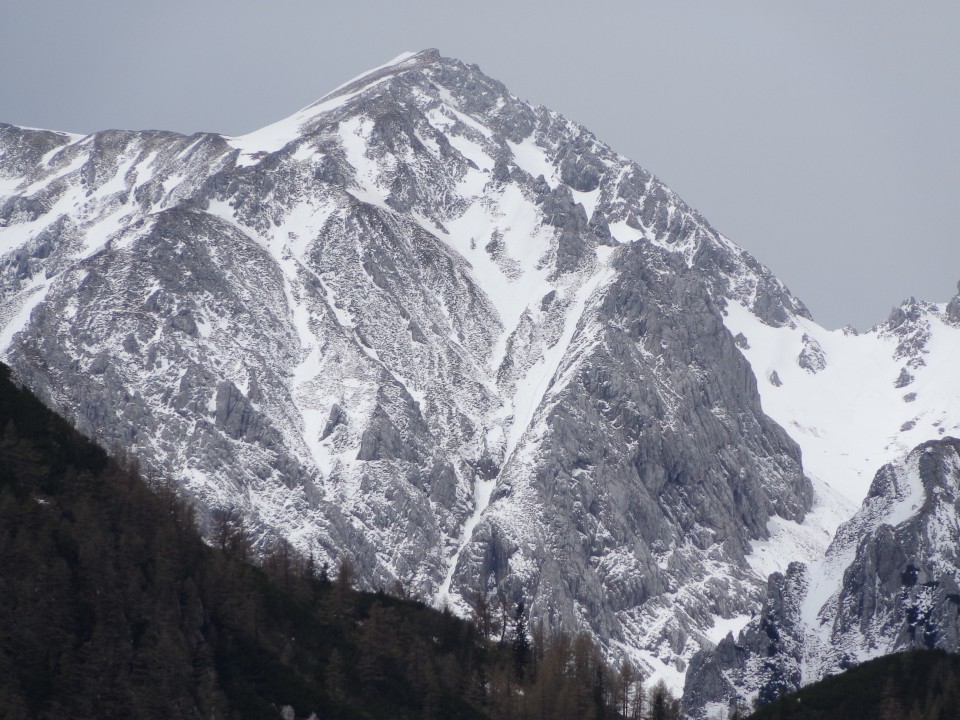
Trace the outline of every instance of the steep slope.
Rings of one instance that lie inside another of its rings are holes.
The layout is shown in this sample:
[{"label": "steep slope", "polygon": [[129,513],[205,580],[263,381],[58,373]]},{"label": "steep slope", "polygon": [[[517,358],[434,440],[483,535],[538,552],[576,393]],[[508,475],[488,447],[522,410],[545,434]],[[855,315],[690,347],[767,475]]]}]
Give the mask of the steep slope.
[{"label": "steep slope", "polygon": [[[266,718],[497,718],[516,715],[581,718],[585,707],[600,717],[620,718],[616,709],[639,691],[638,684],[604,664],[597,648],[587,641],[538,637],[528,651],[540,661],[523,673],[519,692],[515,649],[481,637],[473,624],[413,600],[352,590],[342,567],[334,583],[282,542],[269,550],[259,568],[244,559],[246,544],[236,525],[219,525],[213,548],[205,546],[194,524],[191,507],[165,486],[153,492],[137,473],[109,456],[9,378],[9,368],[0,364],[0,712],[5,720],[110,718],[262,720]],[[569,658],[576,658],[576,673],[566,670]]]},{"label": "steep slope", "polygon": [[877,656],[918,647],[939,648],[954,652],[960,647],[960,558],[957,551],[960,546],[960,439],[946,438],[921,444],[902,459],[884,466],[875,476],[867,497],[856,515],[840,527],[825,556],[811,565],[792,563],[786,574],[771,574],[763,610],[735,639],[729,634],[714,651],[695,656],[687,678],[686,707],[696,715],[705,715],[737,696],[766,702],[830,674]]},{"label": "steep slope", "polygon": [[277,534],[321,558],[349,557],[371,587],[399,579],[416,592],[467,611],[477,591],[509,601],[527,595],[533,616],[558,627],[588,626],[612,648],[628,653],[679,686],[687,658],[723,626],[743,624],[762,599],[763,583],[744,558],[755,541],[768,539],[771,516],[795,525],[812,504],[795,443],[762,413],[753,374],[723,324],[722,308],[739,302],[771,327],[789,326],[808,313],[765,268],[720,235],[651,175],[553,112],[522,102],[474,68],[427,51],[402,57],[350,83],[282,122],[242,137],[110,131],[85,137],[0,125],[0,231],[3,356],[23,381],[106,445],[124,448],[150,470],[174,477],[196,504],[207,529],[226,508],[241,511],[263,542]]},{"label": "steep slope", "polygon": [[912,448],[926,441],[960,434],[960,378],[954,369],[960,353],[960,293],[949,302],[941,305],[910,299],[892,311],[887,321],[862,334],[850,329],[827,331],[809,319],[795,315],[779,328],[763,322],[739,302],[727,303],[724,320],[756,373],[764,410],[785,429],[802,448],[804,471],[813,481],[815,493],[813,508],[800,525],[771,517],[770,540],[753,544],[754,552],[748,559],[755,572],[764,577],[773,572],[786,573],[792,560],[817,565],[841,523],[850,518],[868,491],[876,469],[890,462],[900,462]]}]

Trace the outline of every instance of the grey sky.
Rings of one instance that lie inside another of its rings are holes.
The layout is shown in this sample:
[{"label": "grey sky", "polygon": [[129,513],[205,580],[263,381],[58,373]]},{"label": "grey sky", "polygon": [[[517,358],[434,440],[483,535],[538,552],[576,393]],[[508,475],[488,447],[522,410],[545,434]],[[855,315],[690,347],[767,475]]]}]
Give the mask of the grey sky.
[{"label": "grey sky", "polygon": [[288,115],[344,81],[407,50],[431,47],[477,65],[522,97],[548,106],[592,129],[598,137],[659,176],[725,234],[772,268],[826,326],[871,326],[908,295],[943,302],[955,293],[960,274],[960,238],[954,220],[960,186],[960,3],[667,1],[647,2],[533,2],[492,0],[459,6],[449,2],[252,2],[244,0],[4,0],[0,21],[0,122],[85,132],[117,127],[243,133]]}]

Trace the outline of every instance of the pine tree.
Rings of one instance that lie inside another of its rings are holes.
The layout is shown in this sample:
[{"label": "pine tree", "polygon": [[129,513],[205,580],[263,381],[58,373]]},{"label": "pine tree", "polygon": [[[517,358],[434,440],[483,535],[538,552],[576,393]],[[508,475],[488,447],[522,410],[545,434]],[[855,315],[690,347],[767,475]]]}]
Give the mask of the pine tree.
[{"label": "pine tree", "polygon": [[879,720],[900,720],[906,716],[906,712],[904,707],[898,696],[899,694],[895,685],[893,677],[890,677],[885,684],[881,697],[879,708]]},{"label": "pine tree", "polygon": [[676,720],[680,719],[679,703],[672,695],[667,688],[664,682],[660,680],[651,691],[649,716],[650,720]]},{"label": "pine tree", "polygon": [[513,654],[515,675],[518,681],[523,682],[526,672],[526,667],[529,660],[530,646],[530,641],[527,632],[527,628],[526,619],[524,614],[525,608],[523,600],[520,600],[517,605],[515,615],[514,633],[513,642]]},{"label": "pine tree", "polygon": [[483,639],[488,639],[492,632],[493,620],[491,616],[491,611],[486,597],[486,593],[479,589],[474,596],[473,611],[474,609],[474,621]]}]

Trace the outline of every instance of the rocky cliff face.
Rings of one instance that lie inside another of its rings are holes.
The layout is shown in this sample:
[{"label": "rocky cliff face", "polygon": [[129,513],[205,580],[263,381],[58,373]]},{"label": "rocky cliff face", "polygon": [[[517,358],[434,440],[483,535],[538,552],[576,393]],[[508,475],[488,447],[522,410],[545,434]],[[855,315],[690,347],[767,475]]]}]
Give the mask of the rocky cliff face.
[{"label": "rocky cliff face", "polygon": [[151,472],[175,478],[198,505],[205,526],[226,509],[240,510],[260,543],[279,535],[328,562],[347,557],[368,586],[400,580],[421,594],[464,610],[477,592],[528,601],[532,614],[560,627],[590,627],[599,637],[676,682],[715,619],[743,615],[760,604],[763,584],[743,561],[752,540],[765,538],[771,514],[799,522],[812,502],[796,444],[761,411],[753,374],[723,323],[722,308],[736,299],[773,326],[807,313],[766,269],[717,233],[655,178],[555,113],[520,101],[477,69],[429,51],[397,59],[272,127],[241,137],[110,131],[84,137],[0,125],[0,252],[4,358],[25,383],[106,445],[124,449]]},{"label": "rocky cliff face", "polygon": [[792,564],[786,574],[772,574],[762,612],[735,639],[731,633],[712,651],[694,656],[685,689],[686,709],[695,716],[710,716],[711,708],[729,705],[735,698],[765,701],[875,656],[917,647],[940,648],[955,652],[960,646],[960,558],[957,553],[960,541],[960,439],[946,438],[921,444],[898,463],[887,464],[876,474],[868,495],[856,516],[841,526],[824,559],[817,565]]}]

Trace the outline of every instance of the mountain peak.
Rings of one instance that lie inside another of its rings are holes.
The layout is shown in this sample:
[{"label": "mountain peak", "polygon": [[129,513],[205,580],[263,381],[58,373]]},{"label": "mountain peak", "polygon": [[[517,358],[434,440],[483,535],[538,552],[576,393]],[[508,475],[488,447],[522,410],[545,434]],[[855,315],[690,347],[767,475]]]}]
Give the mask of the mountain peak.
[{"label": "mountain peak", "polygon": [[308,131],[312,120],[342,106],[352,98],[371,87],[408,71],[426,68],[442,59],[438,50],[432,48],[414,52],[404,52],[387,63],[371,69],[342,84],[316,101],[285,118],[269,125],[240,136],[224,136],[231,146],[241,151],[237,166],[251,165],[267,154],[275,152]]},{"label": "mountain peak", "polygon": [[956,324],[960,324],[960,282],[958,282],[958,292],[947,304],[945,310],[946,316],[948,320]]},{"label": "mountain peak", "polygon": [[439,61],[441,57],[439,51],[433,47],[416,52],[404,52],[387,63],[369,70],[341,85],[325,95],[308,108],[325,103],[341,96],[357,92],[373,83],[388,77],[411,70],[421,68]]}]

